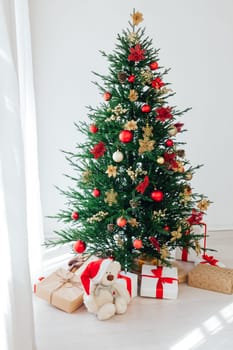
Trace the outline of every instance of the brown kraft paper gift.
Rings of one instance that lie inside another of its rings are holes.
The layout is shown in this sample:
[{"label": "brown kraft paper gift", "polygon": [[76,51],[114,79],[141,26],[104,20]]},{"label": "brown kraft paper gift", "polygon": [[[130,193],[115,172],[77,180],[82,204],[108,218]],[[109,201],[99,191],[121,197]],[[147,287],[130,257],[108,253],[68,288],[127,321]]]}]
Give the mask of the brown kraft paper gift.
[{"label": "brown kraft paper gift", "polygon": [[188,284],[193,287],[219,292],[227,294],[233,294],[233,269],[217,267],[204,264],[199,264],[193,269],[188,273]]}]

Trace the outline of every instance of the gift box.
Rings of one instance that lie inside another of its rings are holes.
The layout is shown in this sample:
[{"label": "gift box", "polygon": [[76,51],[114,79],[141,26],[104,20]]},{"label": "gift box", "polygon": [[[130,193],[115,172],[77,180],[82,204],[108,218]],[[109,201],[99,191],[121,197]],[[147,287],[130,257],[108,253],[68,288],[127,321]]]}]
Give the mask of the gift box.
[{"label": "gift box", "polygon": [[121,271],[118,275],[118,279],[121,279],[123,283],[125,283],[126,286],[129,293],[131,297],[132,298],[136,297],[138,293],[138,275],[134,273]]},{"label": "gift box", "polygon": [[218,267],[206,264],[199,264],[188,273],[188,284],[193,287],[219,292],[227,294],[233,294],[233,269]]},{"label": "gift box", "polygon": [[51,274],[36,285],[35,294],[39,297],[47,301],[52,305],[66,312],[71,313],[81,306],[83,302],[83,290],[79,281],[76,275],[72,272],[66,270],[61,268]]},{"label": "gift box", "polygon": [[215,256],[208,256],[207,254],[203,254],[201,257],[197,257],[194,263],[196,264],[194,265],[202,264],[206,264],[214,266],[223,267],[225,267],[225,265],[214,257]]},{"label": "gift box", "polygon": [[[198,255],[196,251],[192,248],[189,248],[189,249],[177,247],[175,251],[175,259],[190,262],[195,262],[197,259]],[[196,235],[197,234],[204,235],[204,237],[203,238],[199,240],[200,244],[200,245],[204,250],[205,252],[206,248],[206,243],[207,227],[205,223],[202,222],[198,225],[192,225],[192,229]]]},{"label": "gift box", "polygon": [[176,299],[178,294],[178,275],[176,267],[156,267],[152,265],[143,265],[142,268],[141,280],[140,295],[144,297],[151,297],[163,299]]}]

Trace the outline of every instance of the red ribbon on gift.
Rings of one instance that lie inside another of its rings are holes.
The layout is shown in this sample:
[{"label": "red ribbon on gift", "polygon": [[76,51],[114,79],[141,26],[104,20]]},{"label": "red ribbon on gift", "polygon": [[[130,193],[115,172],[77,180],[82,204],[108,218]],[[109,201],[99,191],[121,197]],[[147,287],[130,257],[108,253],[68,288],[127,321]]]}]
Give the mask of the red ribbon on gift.
[{"label": "red ribbon on gift", "polygon": [[126,286],[128,291],[131,297],[132,295],[132,281],[130,277],[123,275],[122,276],[119,272],[118,277],[120,279],[124,279],[126,282]]},{"label": "red ribbon on gift", "polygon": [[203,254],[202,256],[202,260],[203,259],[205,260],[200,263],[203,264],[209,264],[215,266],[216,266],[219,261],[220,260],[215,259],[213,256],[209,256],[205,254]]},{"label": "red ribbon on gift", "polygon": [[173,282],[178,280],[177,278],[169,277],[162,277],[162,275],[163,267],[158,267],[157,269],[153,269],[150,271],[154,274],[152,275],[140,275],[143,277],[156,278],[158,279],[156,287],[156,298],[163,299],[163,284],[166,283],[172,284]]}]

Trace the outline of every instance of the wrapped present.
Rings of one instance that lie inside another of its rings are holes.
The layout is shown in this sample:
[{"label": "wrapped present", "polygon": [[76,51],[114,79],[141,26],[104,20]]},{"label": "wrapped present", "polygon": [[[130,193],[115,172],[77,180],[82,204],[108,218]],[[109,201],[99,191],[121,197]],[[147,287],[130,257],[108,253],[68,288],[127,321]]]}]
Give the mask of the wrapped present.
[{"label": "wrapped present", "polygon": [[225,267],[225,265],[221,262],[215,258],[213,257],[215,256],[208,256],[207,254],[203,254],[201,257],[197,257],[194,263],[196,264],[194,265],[202,264],[206,264],[214,266],[223,267]]},{"label": "wrapped present", "polygon": [[[189,248],[189,249],[177,247],[175,251],[175,257],[178,261],[179,260],[190,262],[194,262],[196,261],[198,256],[199,256],[198,252],[194,249],[193,248]],[[197,225],[192,225],[192,230],[193,230],[195,234],[200,234],[205,236],[203,238],[199,240],[201,248],[202,246],[205,252],[206,248],[206,243],[207,227],[205,223],[202,222]]]},{"label": "wrapped present", "polygon": [[127,289],[131,297],[132,298],[136,297],[138,293],[137,294],[138,288],[138,275],[134,273],[121,271],[118,275],[119,280],[120,279],[122,279],[123,282],[125,282]]},{"label": "wrapped present", "polygon": [[36,285],[36,289],[35,294],[39,297],[47,301],[52,305],[66,312],[71,313],[77,309],[82,305],[83,301],[83,290],[79,281],[75,273],[66,270],[61,268],[51,274]]},{"label": "wrapped present", "polygon": [[191,270],[188,274],[188,284],[193,287],[224,293],[229,294],[233,294],[233,269],[218,267],[206,264],[199,264]]},{"label": "wrapped present", "polygon": [[176,267],[156,267],[152,265],[143,265],[142,267],[141,282],[140,295],[146,297],[151,297],[163,299],[163,298],[168,299],[176,299],[178,294],[178,276]]}]

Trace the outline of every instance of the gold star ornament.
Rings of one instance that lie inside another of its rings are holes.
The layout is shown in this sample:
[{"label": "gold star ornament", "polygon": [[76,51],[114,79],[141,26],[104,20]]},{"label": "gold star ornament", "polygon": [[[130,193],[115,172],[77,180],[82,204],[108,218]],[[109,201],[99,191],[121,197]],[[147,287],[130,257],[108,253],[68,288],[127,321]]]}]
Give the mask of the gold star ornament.
[{"label": "gold star ornament", "polygon": [[139,148],[138,152],[140,155],[145,152],[150,151],[152,151],[154,148],[155,141],[154,140],[150,140],[147,138],[143,139],[140,139],[139,142],[140,147]]},{"label": "gold star ornament", "polygon": [[172,238],[170,240],[171,242],[175,242],[173,241],[180,239],[182,236],[181,230],[181,226],[178,226],[180,227],[176,230],[178,231],[173,231],[171,232]]},{"label": "gold star ornament", "polygon": [[128,121],[124,126],[124,129],[127,130],[134,130],[138,129],[137,122],[133,120]]},{"label": "gold star ornament", "polygon": [[137,25],[143,21],[143,14],[137,11],[138,12],[135,12],[132,14],[131,15],[134,27],[136,25]]},{"label": "gold star ornament", "polygon": [[105,173],[109,174],[108,175],[108,177],[114,177],[114,179],[117,175],[117,166],[109,165]]},{"label": "gold star ornament", "polygon": [[204,199],[202,199],[199,203],[198,201],[197,207],[202,211],[206,211],[208,208],[210,204],[210,202],[208,200]]},{"label": "gold star ornament", "polygon": [[112,189],[110,191],[106,192],[105,191],[105,196],[106,196],[104,200],[106,204],[107,203],[109,206],[113,206],[112,205],[117,203],[117,199],[118,193],[116,192]]}]

